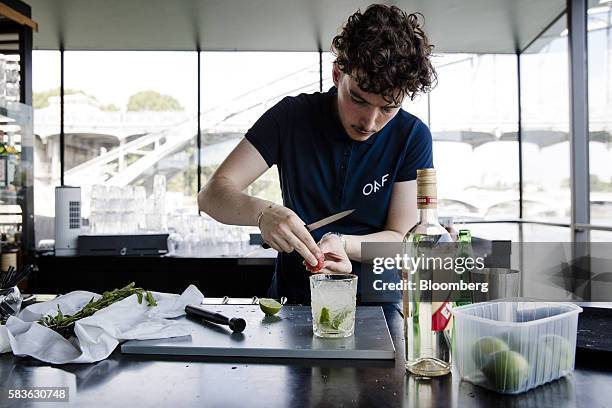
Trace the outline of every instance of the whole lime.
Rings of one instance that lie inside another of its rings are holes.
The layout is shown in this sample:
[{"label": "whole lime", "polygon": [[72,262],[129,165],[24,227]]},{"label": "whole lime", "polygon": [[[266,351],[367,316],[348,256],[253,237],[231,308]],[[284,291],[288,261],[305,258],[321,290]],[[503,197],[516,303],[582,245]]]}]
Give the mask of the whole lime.
[{"label": "whole lime", "polygon": [[557,359],[553,353],[552,348],[548,347],[543,343],[538,342],[533,346],[536,347],[535,360],[533,363],[536,382],[541,383],[545,383],[551,380],[557,373],[553,368],[554,364]]},{"label": "whole lime", "polygon": [[524,386],[528,379],[529,375],[529,365],[526,359],[520,354],[516,352],[508,350],[504,350],[495,353],[491,355],[487,363],[482,370],[489,382],[497,391],[509,393],[517,392]]},{"label": "whole lime", "polygon": [[270,316],[274,315],[279,312],[282,307],[282,305],[277,301],[273,299],[263,298],[259,300],[259,304],[261,309],[266,315]]},{"label": "whole lime", "polygon": [[561,371],[569,370],[573,365],[573,354],[568,341],[564,337],[553,334],[549,334],[540,337],[538,341],[539,349],[543,351],[546,357],[544,363],[548,373],[548,369],[553,370],[559,369]]},{"label": "whole lime", "polygon": [[478,368],[482,368],[487,363],[490,356],[494,353],[501,351],[506,351],[510,349],[506,342],[499,338],[491,336],[485,336],[476,341],[472,347],[472,355],[475,363]]},{"label": "whole lime", "polygon": [[529,353],[530,346],[531,342],[530,341],[530,337],[528,331],[521,330],[521,331],[514,332],[508,336],[508,342],[510,349],[519,353],[526,355]]}]

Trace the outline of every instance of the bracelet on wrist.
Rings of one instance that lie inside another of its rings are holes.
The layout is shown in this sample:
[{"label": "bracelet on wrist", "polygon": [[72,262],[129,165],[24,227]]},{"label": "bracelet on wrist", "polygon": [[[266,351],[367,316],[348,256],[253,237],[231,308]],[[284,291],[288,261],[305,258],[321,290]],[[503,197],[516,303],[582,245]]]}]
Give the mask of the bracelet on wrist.
[{"label": "bracelet on wrist", "polygon": [[326,236],[331,235],[335,235],[339,237],[342,243],[343,248],[346,253],[347,249],[347,246],[346,237],[342,234],[338,232],[328,232],[322,236],[321,239],[322,241]]}]

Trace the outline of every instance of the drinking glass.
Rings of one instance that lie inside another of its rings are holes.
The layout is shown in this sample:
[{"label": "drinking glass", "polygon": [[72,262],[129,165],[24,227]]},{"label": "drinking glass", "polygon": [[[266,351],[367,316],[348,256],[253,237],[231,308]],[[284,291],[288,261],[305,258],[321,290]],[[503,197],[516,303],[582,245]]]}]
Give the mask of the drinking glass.
[{"label": "drinking glass", "polygon": [[475,269],[470,272],[470,278],[472,282],[479,283],[488,283],[487,292],[473,291],[473,302],[475,303],[501,299],[515,298],[520,296],[520,272],[516,270],[504,268],[484,268],[479,270]]},{"label": "drinking glass", "polygon": [[313,331],[316,336],[330,338],[342,338],[352,336],[354,332],[356,303],[357,280],[357,276],[352,274],[315,274],[310,276],[311,303],[313,322]]}]

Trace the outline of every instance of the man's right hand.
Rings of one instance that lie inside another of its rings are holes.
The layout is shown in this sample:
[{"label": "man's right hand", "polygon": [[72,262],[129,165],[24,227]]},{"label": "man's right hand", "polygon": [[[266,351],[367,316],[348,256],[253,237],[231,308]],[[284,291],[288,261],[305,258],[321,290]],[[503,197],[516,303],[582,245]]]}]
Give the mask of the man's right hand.
[{"label": "man's right hand", "polygon": [[305,228],[305,223],[290,209],[280,205],[264,209],[259,223],[262,239],[279,252],[285,252],[290,253],[295,250],[303,257],[305,261],[315,267],[318,263],[317,259],[322,258],[323,254],[311,235],[309,231]]}]

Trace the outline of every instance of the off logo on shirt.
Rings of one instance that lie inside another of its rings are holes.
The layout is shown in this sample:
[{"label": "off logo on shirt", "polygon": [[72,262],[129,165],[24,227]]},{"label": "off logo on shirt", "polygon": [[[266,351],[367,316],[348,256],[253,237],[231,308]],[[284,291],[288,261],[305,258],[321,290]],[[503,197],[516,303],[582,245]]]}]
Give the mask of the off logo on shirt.
[{"label": "off logo on shirt", "polygon": [[363,195],[368,196],[371,194],[376,192],[382,188],[385,184],[388,178],[389,174],[388,173],[384,175],[383,175],[381,179],[380,183],[376,180],[372,183],[365,184],[362,191]]}]

